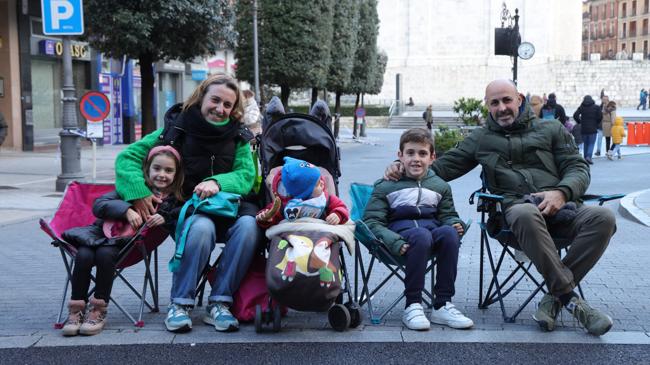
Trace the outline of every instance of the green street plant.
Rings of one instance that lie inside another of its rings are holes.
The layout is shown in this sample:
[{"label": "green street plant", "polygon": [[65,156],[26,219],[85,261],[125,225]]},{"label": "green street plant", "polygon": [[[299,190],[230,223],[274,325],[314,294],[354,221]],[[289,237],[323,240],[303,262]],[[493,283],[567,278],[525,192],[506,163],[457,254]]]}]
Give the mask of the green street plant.
[{"label": "green street plant", "polygon": [[475,126],[480,125],[481,121],[486,119],[488,113],[487,109],[481,100],[473,98],[466,98],[462,97],[454,102],[453,111],[458,114],[459,118],[465,125],[470,126]]}]

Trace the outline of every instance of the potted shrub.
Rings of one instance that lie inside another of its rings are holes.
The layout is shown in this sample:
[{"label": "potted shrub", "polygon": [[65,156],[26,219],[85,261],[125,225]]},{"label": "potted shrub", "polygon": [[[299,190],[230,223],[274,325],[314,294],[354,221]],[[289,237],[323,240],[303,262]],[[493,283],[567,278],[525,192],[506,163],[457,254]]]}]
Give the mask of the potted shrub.
[{"label": "potted shrub", "polygon": [[481,120],[486,120],[488,112],[482,101],[478,99],[472,98],[462,98],[454,101],[453,111],[459,115],[459,119],[467,126],[477,126],[481,124]]},{"label": "potted shrub", "polygon": [[440,157],[447,151],[452,148],[456,146],[458,142],[462,141],[464,138],[458,129],[440,128],[440,130],[435,132],[434,140],[436,157]]}]

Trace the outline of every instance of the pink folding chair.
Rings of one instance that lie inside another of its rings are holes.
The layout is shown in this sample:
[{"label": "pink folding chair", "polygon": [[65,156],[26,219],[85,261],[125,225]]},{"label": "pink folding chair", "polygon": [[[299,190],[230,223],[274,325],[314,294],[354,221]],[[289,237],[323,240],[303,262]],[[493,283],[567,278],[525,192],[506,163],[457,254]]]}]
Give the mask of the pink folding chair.
[{"label": "pink folding chair", "polygon": [[[111,296],[110,301],[137,327],[144,327],[142,316],[145,304],[151,312],[159,312],[158,279],[158,266],[157,247],[167,238],[168,233],[160,227],[150,229],[143,225],[137,233],[119,252],[115,273],[116,278],[120,278],[129,289],[137,296],[140,301],[139,311],[137,320]],[[95,199],[115,189],[113,184],[90,184],[73,181],[66,187],[63,198],[52,219],[48,224],[43,218],[39,221],[41,229],[52,238],[52,245],[59,248],[67,274],[59,313],[54,328],[61,329],[65,323],[62,319],[73,269],[77,248],[62,238],[62,233],[71,228],[90,225],[96,220],[92,213],[92,207]],[[139,292],[122,274],[123,270],[140,262],[144,260],[145,270],[142,288]],[[146,298],[148,287],[150,289],[153,305]],[[151,259],[153,257],[153,276],[151,270]],[[94,287],[89,294],[93,293]]]}]

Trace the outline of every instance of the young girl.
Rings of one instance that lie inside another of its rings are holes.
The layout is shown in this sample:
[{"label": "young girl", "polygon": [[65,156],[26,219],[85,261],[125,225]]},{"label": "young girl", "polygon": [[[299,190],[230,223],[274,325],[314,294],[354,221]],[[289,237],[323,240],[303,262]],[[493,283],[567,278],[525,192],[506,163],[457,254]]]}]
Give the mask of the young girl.
[{"label": "young girl", "polygon": [[621,158],[620,146],[623,141],[623,139],[626,135],[623,124],[623,118],[618,115],[615,119],[614,125],[611,130],[612,140],[613,144],[607,153],[607,157],[609,160],[613,160],[613,156],[616,152],[618,159],[622,159]]},{"label": "young girl", "polygon": [[[143,219],[132,207],[130,203],[121,199],[117,192],[113,191],[98,198],[93,205],[93,213],[98,219],[90,226],[74,228],[63,232],[63,238],[78,248],[71,280],[72,286],[71,299],[68,304],[69,314],[67,322],[62,331],[64,336],[87,335],[94,335],[101,332],[106,322],[106,314],[114,277],[114,273],[119,251],[133,236],[143,223]],[[180,208],[178,203],[182,201],[181,190],[183,179],[180,155],[172,146],[158,146],[151,149],[143,167],[146,184],[162,201],[157,207],[156,213],[144,222],[149,229],[160,225],[169,232],[174,230]],[[88,300],[87,296],[91,280],[91,269],[97,265],[94,296]],[[85,313],[87,300],[90,304],[89,311]]]}]

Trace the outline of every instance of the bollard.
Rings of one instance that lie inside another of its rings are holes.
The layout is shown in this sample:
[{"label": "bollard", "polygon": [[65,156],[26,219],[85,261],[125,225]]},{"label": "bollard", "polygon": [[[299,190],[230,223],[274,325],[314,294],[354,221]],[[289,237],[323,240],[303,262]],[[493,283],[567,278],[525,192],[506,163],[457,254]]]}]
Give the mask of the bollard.
[{"label": "bollard", "polygon": [[627,125],[628,130],[627,133],[627,145],[629,146],[633,146],[637,144],[636,135],[636,123],[634,122],[628,122]]}]

